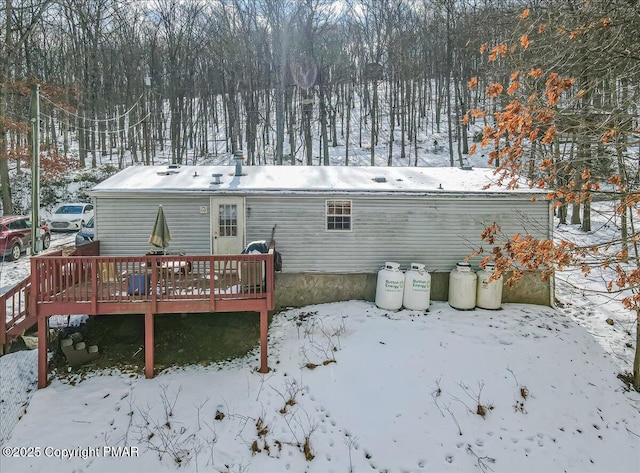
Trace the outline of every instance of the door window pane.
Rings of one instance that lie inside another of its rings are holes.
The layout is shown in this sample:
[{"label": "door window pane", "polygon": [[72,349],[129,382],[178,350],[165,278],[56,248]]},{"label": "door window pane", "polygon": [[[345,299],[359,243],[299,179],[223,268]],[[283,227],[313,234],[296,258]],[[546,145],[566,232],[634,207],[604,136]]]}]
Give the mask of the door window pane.
[{"label": "door window pane", "polygon": [[237,228],[237,205],[233,204],[227,204],[223,205],[219,205],[218,219],[219,219],[218,225],[219,227],[219,235],[224,237],[225,236],[229,237],[233,236],[237,236],[238,229]]}]

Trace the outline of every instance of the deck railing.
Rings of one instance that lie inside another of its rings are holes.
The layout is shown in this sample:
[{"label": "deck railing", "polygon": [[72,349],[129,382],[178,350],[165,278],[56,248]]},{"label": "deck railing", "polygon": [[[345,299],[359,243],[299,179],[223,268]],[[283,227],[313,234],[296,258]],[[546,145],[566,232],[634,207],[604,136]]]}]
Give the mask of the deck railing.
[{"label": "deck railing", "polygon": [[48,315],[52,313],[46,306],[64,307],[68,313],[97,313],[98,304],[142,302],[150,302],[153,307],[162,302],[193,301],[209,301],[212,305],[221,300],[267,299],[269,308],[273,308],[273,253],[264,254],[226,255],[102,256],[43,256],[32,259],[32,301],[37,305],[38,313]]},{"label": "deck railing", "polygon": [[274,308],[274,249],[272,245],[268,254],[224,255],[99,256],[99,241],[80,247],[67,257],[61,251],[31,258],[31,275],[0,296],[0,345],[7,344],[13,336],[18,336],[37,323],[38,316],[81,314],[97,315],[110,313],[175,312],[230,310],[257,310]]},{"label": "deck railing", "polygon": [[[37,323],[37,317],[34,310],[29,311],[29,305],[32,300],[30,296],[31,288],[31,276],[28,276],[6,292],[0,296],[0,354],[5,344],[11,343],[12,338],[19,336]],[[62,251],[57,251],[49,254],[55,256],[62,256]]]},{"label": "deck railing", "polygon": [[0,296],[0,345],[6,344],[9,340],[10,336],[14,334],[19,335],[25,330],[33,325],[36,319],[28,319],[29,312],[28,307],[30,296],[30,278],[27,277]]}]

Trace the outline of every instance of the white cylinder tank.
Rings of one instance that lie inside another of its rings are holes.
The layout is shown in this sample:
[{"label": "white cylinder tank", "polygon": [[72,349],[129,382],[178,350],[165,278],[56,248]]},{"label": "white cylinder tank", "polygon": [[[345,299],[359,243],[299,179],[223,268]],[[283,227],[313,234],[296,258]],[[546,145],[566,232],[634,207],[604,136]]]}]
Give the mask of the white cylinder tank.
[{"label": "white cylinder tank", "polygon": [[425,264],[412,263],[409,270],[405,273],[405,277],[403,301],[403,305],[406,309],[424,311],[428,310],[430,301],[431,277],[429,273],[425,270]]},{"label": "white cylinder tank", "polygon": [[459,262],[454,270],[450,272],[449,285],[449,305],[454,308],[460,310],[469,310],[474,308],[476,303],[477,280],[477,276],[471,268],[469,263]]},{"label": "white cylinder tank", "polygon": [[493,274],[495,266],[493,263],[487,263],[486,267],[477,273],[478,278],[477,283],[477,297],[476,304],[479,308],[496,310],[501,308],[503,281],[503,277],[501,276],[497,279],[493,280],[489,280]]},{"label": "white cylinder tank", "polygon": [[376,292],[375,303],[378,308],[389,310],[399,310],[402,306],[405,278],[398,263],[390,262],[386,262],[384,267],[378,272]]}]

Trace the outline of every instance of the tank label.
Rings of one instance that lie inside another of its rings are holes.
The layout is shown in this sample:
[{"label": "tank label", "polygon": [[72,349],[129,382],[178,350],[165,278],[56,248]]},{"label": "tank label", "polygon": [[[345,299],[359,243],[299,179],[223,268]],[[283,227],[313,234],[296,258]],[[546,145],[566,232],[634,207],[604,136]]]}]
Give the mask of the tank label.
[{"label": "tank label", "polygon": [[404,281],[395,281],[385,280],[385,289],[389,290],[391,292],[399,292],[403,291],[404,287]]},{"label": "tank label", "polygon": [[430,287],[430,281],[422,280],[413,280],[412,283],[412,289],[420,292],[424,292],[429,291]]}]

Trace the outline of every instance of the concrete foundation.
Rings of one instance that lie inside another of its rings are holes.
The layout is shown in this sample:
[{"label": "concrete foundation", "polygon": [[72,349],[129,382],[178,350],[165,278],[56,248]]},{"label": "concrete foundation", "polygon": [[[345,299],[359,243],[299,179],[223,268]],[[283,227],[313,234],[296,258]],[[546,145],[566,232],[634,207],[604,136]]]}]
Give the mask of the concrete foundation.
[{"label": "concrete foundation", "polygon": [[[277,273],[275,283],[275,300],[277,308],[290,307],[299,307],[307,305],[352,300],[360,300],[375,301],[377,273],[342,274],[324,273]],[[506,283],[503,287],[502,302],[525,303],[550,306],[551,302],[551,282],[543,282],[538,273],[527,273],[519,284],[509,287]],[[431,300],[440,301],[448,301],[449,277],[449,272],[432,272]]]}]

